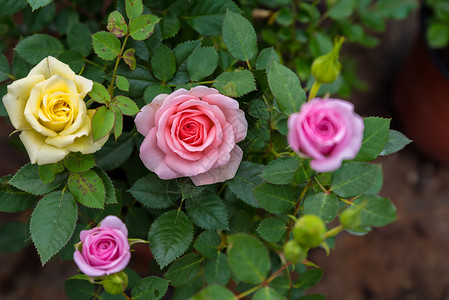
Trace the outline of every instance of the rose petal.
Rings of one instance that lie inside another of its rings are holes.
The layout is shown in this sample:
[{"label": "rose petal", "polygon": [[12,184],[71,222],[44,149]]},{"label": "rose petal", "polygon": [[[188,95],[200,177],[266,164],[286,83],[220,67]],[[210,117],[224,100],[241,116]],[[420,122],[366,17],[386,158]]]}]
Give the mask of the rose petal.
[{"label": "rose petal", "polygon": [[40,165],[45,164],[54,163],[60,161],[70,152],[66,149],[60,149],[56,147],[50,145],[45,142],[46,137],[34,131],[26,130],[21,133],[19,137],[24,145],[30,158],[31,163],[36,163]]},{"label": "rose petal", "polygon": [[218,90],[204,86],[198,86],[191,88],[189,92],[192,95],[201,98],[208,95],[215,94],[219,94]]},{"label": "rose petal", "polygon": [[80,98],[83,99],[92,89],[93,85],[93,81],[81,76],[77,75],[75,75],[74,78],[74,82],[75,84]]},{"label": "rose petal", "polygon": [[240,147],[236,145],[232,151],[231,150],[231,155],[228,163],[221,167],[211,169],[207,172],[190,177],[193,183],[198,186],[220,182],[231,179],[234,177],[242,160],[243,152]]},{"label": "rose petal", "polygon": [[168,94],[161,94],[156,96],[151,103],[144,106],[141,110],[136,116],[134,120],[137,128],[138,132],[145,136],[146,136],[149,131],[155,126],[155,115],[156,111],[160,108],[166,98],[167,98]]},{"label": "rose petal", "polygon": [[100,224],[100,227],[109,228],[114,228],[120,230],[125,236],[126,237],[128,236],[128,232],[127,228],[125,224],[122,220],[115,216],[111,215],[109,215],[102,220]]},{"label": "rose petal", "polygon": [[75,74],[68,65],[62,62],[51,56],[49,56],[44,59],[29,72],[28,76],[33,75],[43,75],[47,79],[56,74],[69,79],[73,81]]},{"label": "rose petal", "polygon": [[74,260],[80,270],[86,275],[92,277],[97,277],[102,276],[106,274],[107,273],[103,270],[98,269],[89,265],[86,261],[82,254],[77,250],[74,253]]},{"label": "rose petal", "polygon": [[3,98],[3,102],[11,122],[14,127],[18,130],[26,130],[32,128],[26,120],[24,114],[25,107],[29,97],[32,88],[37,84],[45,79],[42,75],[34,75],[21,79],[17,80],[7,86],[8,92]]},{"label": "rose petal", "polygon": [[202,173],[206,172],[211,169],[213,165],[217,162],[218,158],[218,153],[217,149],[213,148],[204,152],[201,158],[197,161],[193,162],[182,158],[175,154],[167,154],[165,161],[167,165],[173,170],[182,176],[193,176]]}]

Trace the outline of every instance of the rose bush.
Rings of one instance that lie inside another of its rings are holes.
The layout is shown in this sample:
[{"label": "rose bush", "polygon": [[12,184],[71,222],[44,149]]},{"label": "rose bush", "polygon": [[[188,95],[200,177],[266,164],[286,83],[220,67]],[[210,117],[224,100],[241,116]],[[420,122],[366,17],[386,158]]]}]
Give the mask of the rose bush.
[{"label": "rose bush", "polygon": [[84,154],[93,153],[100,149],[108,137],[94,143],[91,132],[91,120],[95,110],[87,110],[86,105],[83,99],[92,88],[92,81],[76,74],[65,64],[50,56],[43,60],[30,71],[27,77],[15,81],[8,86],[8,92],[3,98],[3,102],[12,123],[16,130],[21,131],[20,138],[26,149],[32,163],[43,164],[53,163],[62,159],[70,152],[80,152]]},{"label": "rose bush", "polygon": [[247,129],[247,122],[237,101],[221,94],[217,90],[203,86],[197,86],[188,91],[184,89],[179,89],[171,94],[162,94],[155,97],[151,103],[142,108],[141,112],[135,118],[137,129],[145,138],[140,148],[140,157],[147,168],[153,171],[162,179],[170,179],[180,177],[190,177],[196,186],[221,182],[234,177],[242,158],[242,150],[235,144],[246,137]]},{"label": "rose bush", "polygon": [[126,226],[118,217],[110,215],[102,220],[99,227],[94,228],[90,230],[85,230],[81,231],[80,236],[81,241],[76,245],[76,249],[74,253],[74,260],[80,270],[85,274],[92,277],[96,277],[113,274],[119,272],[125,268],[129,262],[131,256],[130,252],[130,248],[128,240],[128,231]]},{"label": "rose bush", "polygon": [[352,159],[356,156],[360,149],[363,138],[364,124],[363,120],[359,115],[355,114],[353,105],[349,102],[337,99],[325,99],[316,98],[302,105],[300,112],[291,114],[288,121],[288,142],[292,149],[301,155],[312,158],[310,165],[313,169],[319,172],[330,172],[339,168],[345,159]]}]

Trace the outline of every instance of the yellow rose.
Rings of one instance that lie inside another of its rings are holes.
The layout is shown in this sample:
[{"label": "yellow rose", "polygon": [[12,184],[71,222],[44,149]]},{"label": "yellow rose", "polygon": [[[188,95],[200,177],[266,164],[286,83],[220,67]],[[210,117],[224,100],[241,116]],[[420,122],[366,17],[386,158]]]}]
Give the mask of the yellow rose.
[{"label": "yellow rose", "polygon": [[20,138],[26,149],[32,163],[43,164],[53,163],[61,160],[70,152],[80,152],[84,154],[93,153],[100,149],[109,137],[106,137],[96,142],[92,139],[91,122],[95,109],[87,110],[86,105],[83,99],[92,88],[93,82],[81,76],[76,75],[67,64],[61,62],[53,57],[49,56],[43,60],[31,70],[27,77],[15,81],[8,86],[8,92],[3,98],[3,102],[13,126],[19,131],[21,131]]}]

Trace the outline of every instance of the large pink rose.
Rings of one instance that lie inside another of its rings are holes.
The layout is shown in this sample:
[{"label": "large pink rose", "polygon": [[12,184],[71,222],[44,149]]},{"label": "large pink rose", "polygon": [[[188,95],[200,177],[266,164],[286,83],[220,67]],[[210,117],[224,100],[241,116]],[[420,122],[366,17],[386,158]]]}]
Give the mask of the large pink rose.
[{"label": "large pink rose", "polygon": [[120,219],[115,216],[108,216],[101,221],[100,226],[89,230],[85,230],[81,231],[80,236],[81,241],[76,247],[74,254],[74,260],[80,270],[88,276],[95,277],[116,273],[121,271],[126,267],[130,260],[130,248],[127,236],[128,232],[125,224]]},{"label": "large pink rose", "polygon": [[355,113],[353,105],[349,102],[337,99],[325,99],[316,98],[308,102],[303,104],[299,113],[291,114],[288,121],[288,141],[292,149],[301,155],[312,158],[310,165],[315,170],[321,172],[330,172],[339,168],[345,159],[352,159],[356,156],[360,149],[363,138],[364,124],[363,119]]},{"label": "large pink rose", "polygon": [[147,168],[154,172],[162,179],[170,179],[180,177],[190,177],[195,185],[211,184],[233,178],[238,168],[242,158],[242,151],[236,143],[243,140],[247,133],[247,122],[237,101],[221,94],[217,90],[203,86],[198,86],[190,90],[180,89],[169,95],[163,94],[157,96],[136,115],[135,122],[138,130],[145,138],[140,148],[140,157]]}]

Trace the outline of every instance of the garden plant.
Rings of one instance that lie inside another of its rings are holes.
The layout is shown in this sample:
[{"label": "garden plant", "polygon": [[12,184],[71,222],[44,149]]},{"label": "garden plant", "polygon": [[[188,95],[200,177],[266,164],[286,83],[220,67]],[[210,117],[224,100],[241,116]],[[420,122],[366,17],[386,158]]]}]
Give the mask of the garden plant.
[{"label": "garden plant", "polygon": [[[418,4],[414,1],[330,0],[326,1],[258,0],[235,2],[231,0],[135,0],[101,1],[3,0],[0,18],[1,46],[4,54],[0,55],[1,115],[7,116],[15,130],[10,137],[31,161],[12,175],[0,177],[0,211],[28,216],[28,223],[13,222],[0,225],[1,249],[18,251],[32,242],[44,266],[50,259],[73,260],[80,272],[67,280],[64,287],[68,299],[92,299],[289,299],[318,300],[325,296],[306,292],[322,278],[322,271],[307,255],[312,249],[321,248],[329,255],[338,244],[337,234],[344,231],[360,236],[397,219],[396,208],[390,200],[379,195],[383,179],[381,165],[372,162],[376,157],[397,152],[410,142],[403,134],[390,128],[390,119],[378,117],[361,117],[346,99],[354,88],[364,88],[365,84],[357,78],[355,63],[341,52],[347,44],[357,43],[371,48],[379,42],[372,33],[385,30],[385,20],[405,18]],[[140,262],[138,254],[153,261],[138,273],[132,268]],[[145,244],[146,252],[132,250],[135,244]]]}]

